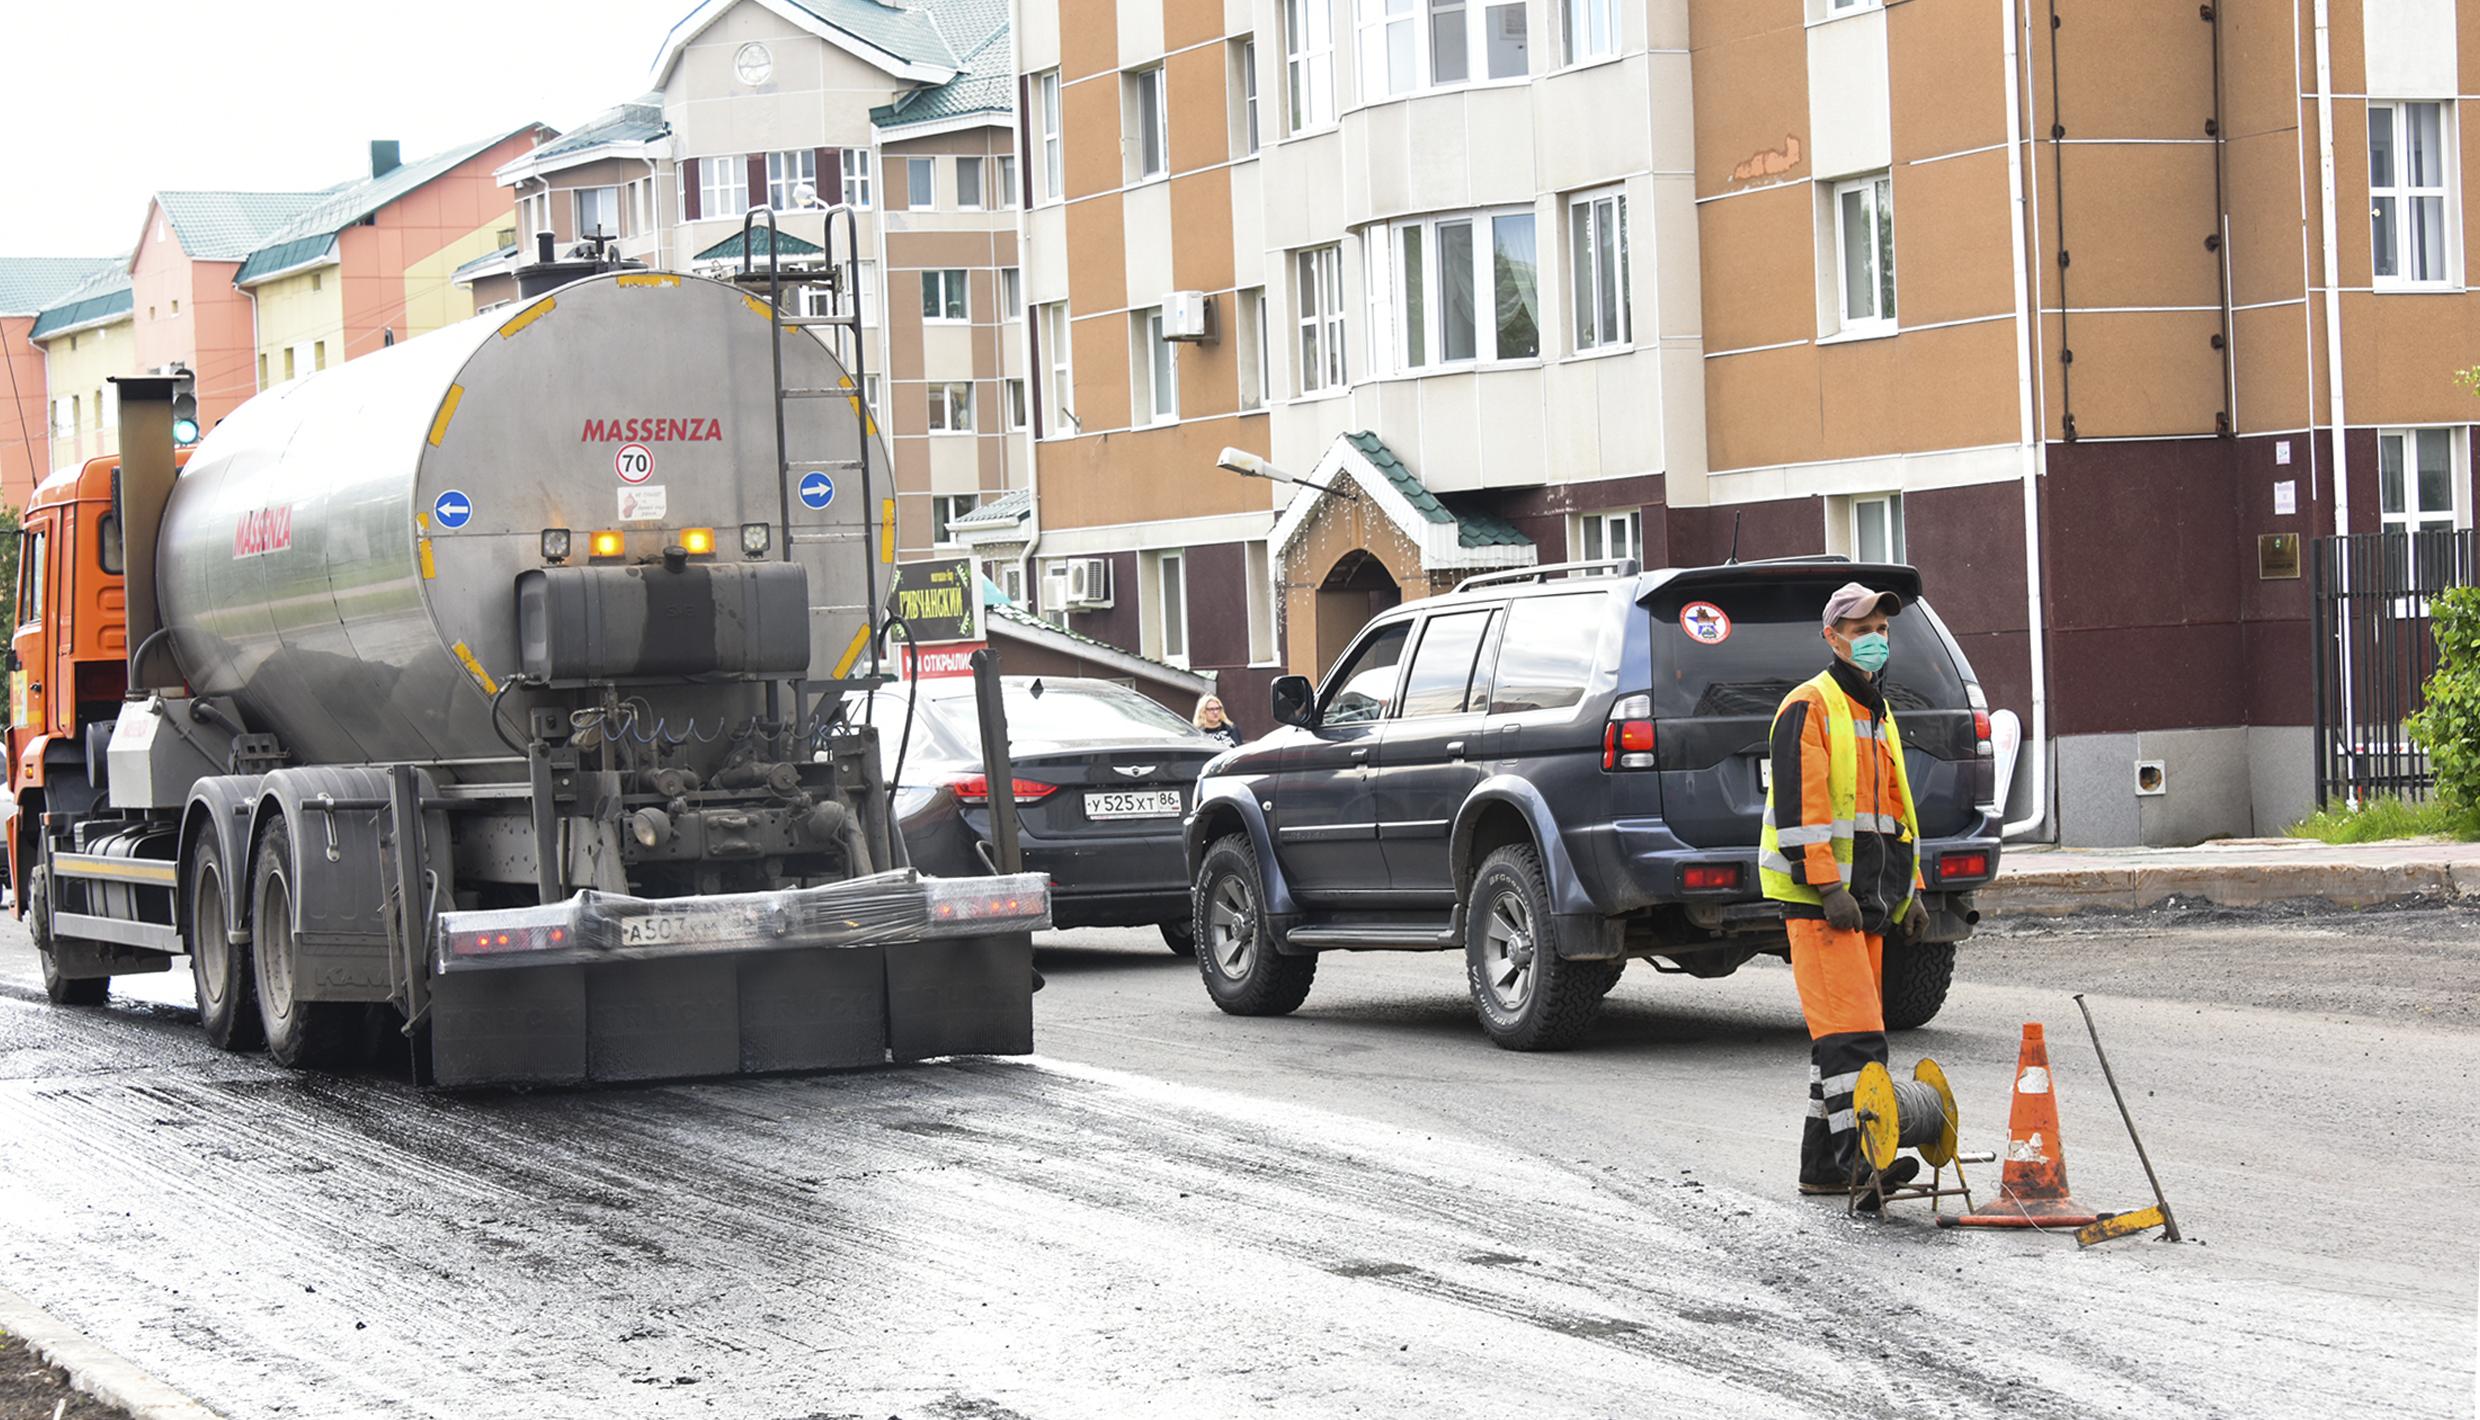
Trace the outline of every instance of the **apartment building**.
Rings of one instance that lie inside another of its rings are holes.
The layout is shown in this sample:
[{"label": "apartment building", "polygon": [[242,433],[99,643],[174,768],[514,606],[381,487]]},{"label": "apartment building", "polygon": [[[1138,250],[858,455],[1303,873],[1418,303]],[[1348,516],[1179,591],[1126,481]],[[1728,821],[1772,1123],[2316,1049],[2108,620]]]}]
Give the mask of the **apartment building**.
[{"label": "apartment building", "polygon": [[[1041,585],[1044,610],[1081,630],[1214,672],[1246,719],[1276,673],[1321,667],[1375,611],[1488,569],[1557,558],[1573,542],[1600,555],[1636,555],[1671,476],[1702,471],[1703,401],[1698,353],[1686,3],[1396,3],[1299,0],[1213,7],[1145,0],[1068,0],[1024,7],[1019,42],[1033,204],[1027,214]],[[1217,469],[1224,446],[1254,452],[1316,492]]]},{"label": "apartment building", "polygon": [[673,255],[665,236],[678,214],[666,200],[676,189],[660,90],[615,107],[501,165],[494,181],[511,192],[516,206],[515,240],[496,253],[503,265],[487,268],[469,262],[468,281],[487,270],[494,275],[530,259],[535,236],[548,231],[562,251],[588,236],[608,239],[616,256],[669,270]]},{"label": "apartment building", "polygon": [[[850,205],[856,221],[834,237],[839,260],[857,254],[857,294],[866,335],[864,394],[892,448],[900,556],[906,560],[960,551],[954,521],[1025,481],[1029,457],[1014,432],[1028,418],[1016,266],[1016,161],[1007,8],[990,0],[925,0],[897,6],[869,0],[707,0],[670,32],[654,65],[663,137],[636,139],[669,166],[670,182],[655,184],[656,256],[679,268],[721,275],[740,266],[745,215],[755,206],[775,209],[786,261],[814,259],[827,243],[825,207]],[[548,207],[553,231],[563,219],[555,187]]]},{"label": "apartment building", "polygon": [[119,262],[108,258],[0,258],[0,501],[13,508],[23,508],[35,484],[49,471],[48,444],[54,418],[41,351],[29,339],[40,314],[71,290],[118,268]]}]

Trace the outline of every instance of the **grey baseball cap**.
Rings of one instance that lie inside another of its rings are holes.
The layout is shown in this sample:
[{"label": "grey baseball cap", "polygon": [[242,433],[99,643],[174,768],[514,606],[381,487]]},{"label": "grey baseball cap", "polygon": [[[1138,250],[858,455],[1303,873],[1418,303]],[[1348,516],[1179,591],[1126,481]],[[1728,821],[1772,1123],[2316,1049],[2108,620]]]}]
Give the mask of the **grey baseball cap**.
[{"label": "grey baseball cap", "polygon": [[1861,617],[1875,610],[1881,610],[1890,617],[1901,612],[1903,602],[1897,593],[1870,589],[1855,581],[1843,585],[1830,596],[1824,607],[1822,625],[1832,627],[1839,621]]}]

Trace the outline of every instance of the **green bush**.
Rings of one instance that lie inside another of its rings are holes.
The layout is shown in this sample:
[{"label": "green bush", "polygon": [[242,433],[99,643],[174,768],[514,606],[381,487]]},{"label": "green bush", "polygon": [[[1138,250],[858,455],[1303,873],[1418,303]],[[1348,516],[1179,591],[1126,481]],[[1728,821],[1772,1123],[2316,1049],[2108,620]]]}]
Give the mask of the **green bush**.
[{"label": "green bush", "polygon": [[2437,669],[2424,686],[2424,708],[2407,721],[2411,736],[2427,751],[2438,797],[2450,808],[2467,812],[2480,811],[2480,587],[2449,588],[2430,599],[2431,628],[2440,654]]},{"label": "green bush", "polygon": [[2288,836],[2313,839],[2332,844],[2356,844],[2417,837],[2436,836],[2467,840],[2480,839],[2480,813],[2451,806],[2435,798],[2415,802],[2392,796],[2368,800],[2355,808],[2340,804],[2323,809],[2287,829]]}]

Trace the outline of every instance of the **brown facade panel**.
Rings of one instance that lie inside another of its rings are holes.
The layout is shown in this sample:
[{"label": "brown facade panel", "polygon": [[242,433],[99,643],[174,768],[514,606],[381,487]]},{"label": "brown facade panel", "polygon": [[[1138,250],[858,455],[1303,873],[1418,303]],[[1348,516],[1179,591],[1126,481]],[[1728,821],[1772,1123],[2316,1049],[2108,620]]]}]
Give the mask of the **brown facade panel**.
[{"label": "brown facade panel", "polygon": [[1837,459],[2011,443],[2021,435],[2015,351],[2017,323],[2009,320],[1903,333],[1893,337],[1818,348],[1815,366],[1820,385],[1818,458]]},{"label": "brown facade panel", "polygon": [[[2366,93],[2366,67],[2364,42],[2365,0],[2335,0],[2328,6],[2330,71],[2334,93]],[[2299,0],[2301,44],[2306,56],[2303,92],[2314,89],[2314,66],[2315,20],[2313,0]],[[2380,4],[2390,4],[2394,0],[2376,0]]]},{"label": "brown facade panel", "polygon": [[[1234,283],[1232,189],[1227,171],[1218,169],[1172,179],[1169,197],[1173,276],[1178,289],[1226,292]],[[1236,312],[1225,308],[1218,311],[1227,325]]]},{"label": "brown facade panel", "polygon": [[2004,144],[2008,134],[2003,14],[1992,6],[1972,3],[1912,4],[1887,8],[1892,154],[1894,163]]},{"label": "brown facade panel", "polygon": [[[2335,100],[2334,109],[2335,207],[2338,268],[2343,289],[2370,287],[2373,280],[2372,232],[2370,218],[2367,109],[2364,101]],[[2321,199],[2322,188],[2316,166],[2320,160],[2315,148],[2311,148],[2308,187]],[[2320,260],[2315,281],[2323,285],[2323,268]]]},{"label": "brown facade panel", "polygon": [[2453,379],[2456,371],[2480,362],[2480,294],[2453,293],[2417,294],[2346,292],[2342,298],[2346,416],[2351,425],[2464,422],[2480,412],[2480,404]]},{"label": "brown facade panel", "polygon": [[2148,438],[2214,434],[2216,415],[2224,409],[2224,373],[2221,355],[2210,344],[2221,325],[2218,310],[2188,312],[2074,312],[2067,328],[2073,355],[2071,368],[2057,362],[2059,319],[2055,314],[2044,319],[2043,350],[2051,356],[2046,373],[2052,437],[2063,437],[2062,414],[2072,411],[2080,438]]},{"label": "brown facade panel", "polygon": [[2224,148],[2230,232],[2231,297],[2234,304],[2246,306],[2301,296],[2310,252],[2303,247],[2299,156],[2295,133],[2286,131],[2230,141]]},{"label": "brown facade panel", "polygon": [[887,264],[893,270],[928,267],[979,267],[995,264],[994,233],[983,231],[912,230],[887,232],[885,238]]},{"label": "brown facade panel", "polygon": [[1797,33],[1803,30],[1806,17],[1806,0],[1689,0],[1689,37],[1691,48],[1699,52],[1699,65],[1703,62],[1702,52],[1710,47],[1786,29]]},{"label": "brown facade panel", "polygon": [[[1783,23],[1697,50],[1693,61],[1696,191],[1700,196],[1803,178],[1810,174],[1808,147],[1807,43],[1800,0],[1763,0],[1743,8],[1782,16]],[[1695,13],[1703,15],[1716,7],[1700,5]],[[1692,24],[1692,40],[1703,46]]]},{"label": "brown facade panel", "polygon": [[2034,4],[2035,74],[2041,90],[2034,131],[2045,134],[2051,122],[2050,82],[2046,41],[2055,35],[2058,90],[2069,140],[2118,139],[2203,139],[2213,111],[2213,27],[2200,18],[2200,6],[2152,0],[2085,0],[2057,5],[2060,27],[2049,31],[2046,5]]},{"label": "brown facade panel", "polygon": [[[1126,314],[1117,312],[1072,320],[1072,374],[1076,397],[1073,409],[1079,426],[1112,439],[1129,437],[1124,435],[1107,435],[1107,431],[1125,429],[1131,419],[1130,327]],[[1046,487],[1044,493],[1046,504],[1053,492]]]},{"label": "brown facade panel", "polygon": [[1708,462],[1716,471],[1817,460],[1821,454],[1817,349],[1803,345],[1710,359],[1705,362]]},{"label": "brown facade panel", "polygon": [[2280,133],[2286,143],[2295,143],[2294,132],[2300,124],[2301,95],[2314,90],[2312,17],[2295,34],[2291,6],[2279,4],[2241,4],[2221,7],[2224,52],[2223,130],[2235,140]]},{"label": "brown facade panel", "polygon": [[1170,172],[1178,174],[1221,165],[1231,156],[1229,113],[1226,98],[1226,53],[1222,45],[1205,45],[1170,55],[1165,61],[1169,107],[1168,115]]},{"label": "brown facade panel", "polygon": [[1234,414],[1238,411],[1240,346],[1235,334],[1236,299],[1228,290],[1212,295],[1217,339],[1208,342],[1184,343],[1174,346],[1179,413],[1184,417]]},{"label": "brown facade panel", "polygon": [[1222,37],[1225,32],[1226,9],[1221,0],[1162,0],[1164,43],[1165,51],[1175,51]]},{"label": "brown facade panel", "polygon": [[[1703,341],[1707,351],[1731,351],[1815,337],[1817,325],[1817,238],[1813,188],[1805,182],[1710,202],[1698,207],[1699,261],[1703,298]],[[1898,280],[1903,261],[1898,251]]]},{"label": "brown facade panel", "polygon": [[2008,155],[2004,149],[1894,170],[1896,304],[1903,324],[1917,325],[2011,313],[2015,310],[2012,233],[2013,210],[2007,182]]},{"label": "brown facade panel", "polygon": [[[1097,437],[1046,441],[1037,445],[1044,526],[1050,529],[1117,525],[1131,520],[1132,482],[1140,482],[1147,517],[1164,520],[1266,511],[1269,498],[1264,484],[1216,470],[1214,461],[1224,446],[1266,447],[1263,415],[1215,418]],[[1081,360],[1086,349],[1080,339],[1078,353]]]},{"label": "brown facade panel", "polygon": [[1069,199],[1116,190],[1123,180],[1121,81],[1114,72],[1062,87],[1063,129],[1063,179]]},{"label": "brown facade panel", "polygon": [[[2067,145],[2063,154],[2064,195],[2046,189],[2041,196],[2054,201],[2043,224],[2054,232],[2060,215],[2072,262],[2065,274],[2066,289],[2074,308],[2218,305],[2222,295],[2218,258],[2204,243],[2216,231],[2214,149],[2208,144]],[[2056,306],[2054,281],[2044,305]]]},{"label": "brown facade panel", "polygon": [[[1118,33],[1116,0],[1059,0],[1057,22],[1060,45],[1060,70],[1063,81],[1117,69],[1118,63]],[[1115,152],[1117,144],[1106,145]],[[1072,151],[1076,140],[1071,139]]]},{"label": "brown facade panel", "polygon": [[891,140],[883,145],[882,152],[890,160],[905,156],[998,154],[1014,151],[1010,135],[1003,129],[990,127],[960,130]]},{"label": "brown facade panel", "polygon": [[1669,508],[1667,534],[1673,566],[1720,565],[1733,554],[1735,527],[1740,560],[1820,554],[1825,549],[1824,501],[1813,496],[1751,503]]},{"label": "brown facade panel", "polygon": [[2311,401],[2317,393],[2311,381],[2319,377],[2309,367],[2310,320],[2321,319],[2321,307],[2302,303],[2235,312],[2232,349],[2237,391],[2236,423],[2240,433],[2297,429],[2309,424]]},{"label": "brown facade panel", "polygon": [[1068,205],[1065,214],[1070,309],[1073,314],[1121,310],[1127,305],[1124,221],[1120,196],[1114,195]]},{"label": "brown facade panel", "polygon": [[925,365],[918,273],[889,273],[890,284],[887,288],[887,376],[896,381],[923,379]]}]

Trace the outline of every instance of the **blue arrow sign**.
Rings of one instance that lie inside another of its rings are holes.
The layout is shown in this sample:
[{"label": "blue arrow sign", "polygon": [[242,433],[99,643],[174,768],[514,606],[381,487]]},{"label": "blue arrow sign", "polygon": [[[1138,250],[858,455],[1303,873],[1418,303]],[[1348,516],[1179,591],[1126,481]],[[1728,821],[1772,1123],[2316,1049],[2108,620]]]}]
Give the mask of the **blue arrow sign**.
[{"label": "blue arrow sign", "polygon": [[836,491],[833,479],[824,471],[811,471],[803,476],[798,485],[798,496],[805,506],[814,510],[825,509],[833,501]]},{"label": "blue arrow sign", "polygon": [[434,504],[434,517],[443,528],[456,529],[463,527],[471,518],[473,511],[472,503],[463,492],[453,489],[442,493]]}]

